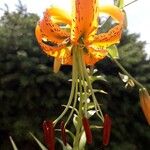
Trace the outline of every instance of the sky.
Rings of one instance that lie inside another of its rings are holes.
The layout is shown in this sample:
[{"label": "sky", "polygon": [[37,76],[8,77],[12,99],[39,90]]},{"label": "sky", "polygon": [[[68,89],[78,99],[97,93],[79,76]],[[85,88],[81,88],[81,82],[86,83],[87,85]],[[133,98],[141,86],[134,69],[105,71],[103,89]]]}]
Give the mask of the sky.
[{"label": "sky", "polygon": [[[128,20],[128,28],[130,33],[136,33],[140,34],[140,39],[138,40],[146,41],[147,44],[146,45],[145,49],[149,56],[150,57],[150,17],[149,18],[150,10],[150,1],[148,0],[139,0],[134,3],[124,8],[127,14]],[[71,4],[71,0],[30,0],[22,0],[22,4],[26,6],[28,12],[36,13],[40,16],[42,16],[45,9],[51,5],[56,5],[60,7],[62,7],[68,10],[69,12]],[[15,10],[18,0],[0,0],[0,8],[4,9],[5,8],[4,4],[6,3],[9,7],[10,11],[11,11]],[[102,5],[107,4],[111,4],[112,2],[112,0],[100,0],[100,4]],[[129,3],[134,0],[124,0],[126,5],[127,4]],[[1,9],[0,11],[0,15],[2,15],[3,11]]]}]

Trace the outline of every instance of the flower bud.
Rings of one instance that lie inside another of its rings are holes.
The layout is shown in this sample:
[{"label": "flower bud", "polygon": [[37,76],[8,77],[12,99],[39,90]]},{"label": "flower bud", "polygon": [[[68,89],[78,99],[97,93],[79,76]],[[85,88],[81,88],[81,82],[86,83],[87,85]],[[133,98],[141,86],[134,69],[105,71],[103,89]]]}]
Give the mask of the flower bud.
[{"label": "flower bud", "polygon": [[148,124],[150,125],[150,96],[147,90],[148,89],[143,88],[139,90],[140,102],[140,104],[146,119],[147,119]]},{"label": "flower bud", "polygon": [[45,121],[43,122],[43,126],[44,136],[45,142],[48,148],[48,150],[55,150],[55,135],[54,131],[53,122],[51,121]]},{"label": "flower bud", "polygon": [[90,127],[89,120],[85,117],[83,117],[82,120],[83,126],[85,131],[87,143],[90,144],[92,144],[92,135]]},{"label": "flower bud", "polygon": [[103,145],[107,146],[109,144],[111,129],[112,121],[109,115],[107,114],[105,114],[104,118],[103,131]]}]

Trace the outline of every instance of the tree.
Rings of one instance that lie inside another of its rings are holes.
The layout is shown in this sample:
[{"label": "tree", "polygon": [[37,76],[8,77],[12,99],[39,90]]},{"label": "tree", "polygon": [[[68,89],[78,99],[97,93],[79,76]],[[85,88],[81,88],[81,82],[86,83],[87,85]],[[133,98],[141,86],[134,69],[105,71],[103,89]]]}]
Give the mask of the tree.
[{"label": "tree", "polygon": [[[60,72],[56,76],[50,67],[52,64],[52,59],[44,55],[40,49],[38,45],[34,34],[35,26],[39,18],[36,14],[27,13],[23,7],[18,7],[18,11],[10,13],[9,11],[6,11],[0,20],[0,61],[0,114],[1,118],[0,125],[0,141],[3,141],[0,145],[0,149],[7,149],[6,145],[10,146],[8,139],[9,135],[13,137],[18,144],[20,145],[21,149],[28,149],[29,144],[31,149],[32,142],[27,142],[30,143],[23,146],[21,146],[28,138],[28,141],[32,141],[31,138],[29,140],[29,131],[35,132],[37,136],[41,137],[41,128],[43,120],[47,118],[54,117],[56,113],[59,113],[62,109],[60,105],[69,95],[69,89],[70,83],[66,80],[70,79],[66,75]],[[62,88],[62,84],[64,87]]]}]

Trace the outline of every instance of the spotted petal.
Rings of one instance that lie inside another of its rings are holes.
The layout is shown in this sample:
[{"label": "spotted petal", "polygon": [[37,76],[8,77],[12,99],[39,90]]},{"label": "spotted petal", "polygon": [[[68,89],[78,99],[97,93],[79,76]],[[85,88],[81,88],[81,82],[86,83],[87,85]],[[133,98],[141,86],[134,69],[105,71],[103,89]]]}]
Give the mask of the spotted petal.
[{"label": "spotted petal", "polygon": [[89,38],[89,34],[94,31],[96,30],[98,25],[97,21],[98,13],[97,0],[73,0],[73,7],[72,22],[71,33],[71,37],[72,41],[76,43],[82,36],[84,40],[88,40],[86,39]]},{"label": "spotted petal", "polygon": [[111,16],[111,17],[119,24],[109,30],[107,33],[102,33],[98,35],[96,35],[94,41],[92,42],[97,43],[98,43],[102,46],[107,47],[113,44],[114,44],[118,43],[121,37],[123,25],[124,17],[123,13],[118,7],[109,5],[108,6],[104,6],[99,8],[99,11],[107,14]]},{"label": "spotted petal", "polygon": [[57,57],[60,50],[66,46],[64,45],[60,45],[53,43],[52,42],[50,46],[50,43],[49,46],[47,41],[47,45],[45,41],[45,44],[43,40],[45,40],[42,31],[41,33],[41,29],[38,23],[35,30],[36,37],[38,42],[45,53],[51,56],[56,57]]},{"label": "spotted petal", "polygon": [[42,32],[43,38],[45,35],[45,39],[46,38],[50,41],[54,43],[59,44],[61,43],[71,35],[66,31],[60,28],[59,25],[56,24],[52,22],[51,17],[51,15],[50,10],[52,9],[47,9],[44,15],[44,17],[40,22],[39,24],[41,32]]}]

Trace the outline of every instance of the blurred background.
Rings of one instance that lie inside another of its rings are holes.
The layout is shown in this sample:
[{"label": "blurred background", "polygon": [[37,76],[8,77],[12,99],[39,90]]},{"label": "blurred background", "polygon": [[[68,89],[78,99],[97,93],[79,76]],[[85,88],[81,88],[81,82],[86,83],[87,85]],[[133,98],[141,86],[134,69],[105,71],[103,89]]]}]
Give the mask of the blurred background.
[{"label": "blurred background", "polygon": [[[23,4],[19,0],[14,12],[9,11],[9,7],[5,6],[3,9],[3,13],[0,18],[0,150],[12,150],[11,145],[9,140],[9,136],[12,136],[17,145],[20,150],[38,150],[39,148],[28,132],[31,132],[43,142],[42,123],[44,119],[55,119],[63,110],[62,104],[66,104],[70,93],[71,83],[67,80],[71,78],[71,66],[63,66],[58,74],[54,74],[52,70],[53,58],[46,56],[41,50],[35,38],[34,32],[36,24],[39,19],[38,15],[33,13],[29,13]],[[107,84],[101,81],[94,83],[94,87],[102,88],[110,94],[104,96],[99,101],[103,103],[102,112],[109,113],[113,121],[111,139],[109,146],[104,149],[109,150],[149,150],[150,144],[150,128],[147,123],[142,112],[139,104],[138,89],[134,88],[124,88],[124,84],[118,76],[119,69],[108,57],[94,66],[99,70],[98,74],[104,75],[108,81]],[[123,34],[122,40],[118,46],[119,47],[120,61],[123,66],[139,81],[145,85],[150,90],[150,60],[145,51],[146,42],[140,40],[139,34],[135,33],[130,34],[126,28]],[[102,131],[93,131],[94,137],[94,143],[86,148],[89,150],[91,149],[100,150],[102,139]],[[58,145],[57,149],[61,149]]]}]

